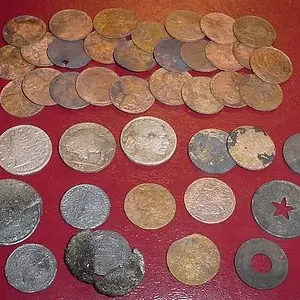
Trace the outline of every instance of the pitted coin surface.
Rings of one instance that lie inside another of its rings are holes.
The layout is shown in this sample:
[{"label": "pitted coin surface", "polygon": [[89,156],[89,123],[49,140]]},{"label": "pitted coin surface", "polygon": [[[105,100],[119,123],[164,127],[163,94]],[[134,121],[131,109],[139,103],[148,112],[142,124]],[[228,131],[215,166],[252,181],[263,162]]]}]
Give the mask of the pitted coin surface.
[{"label": "pitted coin surface", "polygon": [[284,159],[288,166],[294,171],[299,174],[300,174],[300,133],[296,133],[288,138],[285,142],[283,149],[283,153]]},{"label": "pitted coin surface", "polygon": [[240,64],[244,67],[251,69],[250,62],[250,58],[251,54],[255,51],[256,48],[248,46],[243,44],[238,41],[236,41],[233,46],[232,50],[235,58],[238,62]]}]

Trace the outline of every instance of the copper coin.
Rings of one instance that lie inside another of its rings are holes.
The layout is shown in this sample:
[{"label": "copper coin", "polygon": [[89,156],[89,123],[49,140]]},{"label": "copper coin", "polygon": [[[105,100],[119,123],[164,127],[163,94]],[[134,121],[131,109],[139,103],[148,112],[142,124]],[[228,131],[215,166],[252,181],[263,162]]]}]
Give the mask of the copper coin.
[{"label": "copper coin", "polygon": [[272,45],[276,38],[276,32],[273,26],[267,21],[259,17],[253,16],[244,16],[237,19],[233,26],[234,33],[238,40],[242,43],[248,46],[253,47],[264,47]]},{"label": "copper coin", "polygon": [[181,57],[186,64],[188,66],[194,70],[197,71],[204,72],[208,72],[215,71],[217,68],[206,58],[205,49],[206,46],[209,42],[206,40],[200,40],[200,41],[185,43],[181,46],[180,53]]},{"label": "copper coin", "polygon": [[57,76],[51,81],[49,89],[51,97],[56,103],[65,108],[72,109],[79,109],[88,106],[88,103],[83,100],[78,94],[75,86],[76,80],[79,74],[78,72],[65,72],[67,73],[62,73]]},{"label": "copper coin", "polygon": [[216,245],[207,237],[199,234],[193,234],[175,241],[170,246],[167,253],[167,265],[172,275],[179,281],[188,285],[201,285],[211,280],[217,273],[219,271],[221,258],[220,253]]},{"label": "copper coin", "polygon": [[4,79],[11,80],[25,76],[27,73],[34,69],[34,65],[31,64],[24,60],[21,54],[20,49],[9,45],[7,45],[0,48],[0,78]]},{"label": "copper coin", "polygon": [[136,16],[132,11],[124,9],[118,8],[109,8],[111,9],[106,9],[99,12],[95,17],[93,23],[95,30],[102,36],[109,38],[119,38],[128,36],[136,27],[137,23]]},{"label": "copper coin", "polygon": [[257,110],[262,111],[271,111],[279,107],[282,102],[283,98],[283,93],[281,88],[279,84],[273,84],[267,83],[263,81],[253,74],[249,74],[251,75],[246,76],[241,80],[240,85],[239,92],[242,99],[247,105]]},{"label": "copper coin", "polygon": [[126,215],[131,222],[137,226],[143,229],[158,229],[163,227],[170,223],[173,218],[175,214],[176,208],[176,202],[174,198],[170,192],[164,187],[160,185],[153,183],[144,183],[136,186],[130,190],[126,196],[124,204],[124,208]]},{"label": "copper coin", "polygon": [[78,40],[83,39],[92,31],[93,27],[92,20],[90,16],[84,12],[79,10],[71,9],[67,9],[58,12],[52,16],[49,22],[49,29],[54,35],[60,39],[70,41]]},{"label": "copper coin", "polygon": [[233,54],[233,44],[218,44],[212,41],[210,41],[207,45],[205,49],[206,56],[209,61],[216,67],[219,69],[226,71],[236,71],[240,69],[242,69],[243,66],[238,63]]},{"label": "copper coin", "polygon": [[227,146],[229,153],[235,162],[240,166],[246,169],[251,170],[259,170],[263,169],[267,167],[271,164],[275,157],[275,147],[274,143],[270,137],[265,132],[258,128],[253,126],[240,126],[232,131],[229,135],[227,142]]},{"label": "copper coin", "polygon": [[78,75],[76,82],[76,88],[78,93],[80,97],[90,104],[98,106],[105,106],[111,104],[110,95],[110,90],[113,84],[119,77],[115,72],[109,69],[102,67],[92,67],[86,69]]},{"label": "copper coin", "polygon": [[27,74],[23,81],[22,86],[23,91],[26,96],[33,102],[40,105],[47,106],[55,105],[57,104],[50,95],[49,89],[51,81],[58,75],[62,73],[52,68],[40,68],[35,70],[34,70]]},{"label": "copper coin", "polygon": [[211,87],[211,91],[214,96],[219,102],[228,107],[235,108],[240,108],[246,106],[246,103],[242,99],[239,93],[239,87],[241,80],[245,77],[241,73],[233,72],[223,71],[218,73],[212,78],[210,86]]},{"label": "copper coin", "polygon": [[204,223],[210,224],[214,224],[222,222],[226,220],[231,216],[234,211],[236,202],[234,194],[232,190],[227,184],[220,180],[213,178],[202,178],[196,180],[191,184],[188,187],[185,192],[184,197],[185,206],[190,215],[197,220]]},{"label": "copper coin", "polygon": [[117,63],[124,68],[136,72],[140,72],[147,71],[153,68],[156,64],[153,54],[144,51],[135,46],[131,40],[129,40],[121,43],[117,46],[114,52],[114,58]]},{"label": "copper coin", "polygon": [[154,97],[161,102],[167,105],[174,106],[185,104],[182,98],[181,91],[183,84],[192,77],[188,72],[178,73],[180,72],[171,72],[164,69],[160,68],[153,73],[150,78],[149,83],[150,90]]},{"label": "copper coin", "polygon": [[275,48],[271,47],[264,47],[258,49],[253,52],[250,58],[250,64],[254,73],[265,82],[274,83],[282,83],[288,80],[292,74],[293,67],[291,62],[289,58],[286,54],[279,50]]},{"label": "copper coin", "polygon": [[36,17],[27,15],[18,16],[8,21],[3,28],[2,35],[5,41],[9,44],[17,47],[21,47],[28,44],[33,43],[43,38],[46,32],[46,25],[43,20]]},{"label": "copper coin", "polygon": [[144,79],[133,76],[124,76],[115,81],[115,82],[112,86],[110,92],[110,98],[113,105],[119,109],[124,112],[131,113],[141,113],[146,111],[154,104],[155,100],[150,91],[148,82]]},{"label": "copper coin", "polygon": [[182,90],[182,96],[185,103],[189,108],[196,112],[203,114],[212,114],[216,113],[220,111],[224,108],[224,105],[217,101],[211,92],[210,87],[211,78],[202,76],[200,77],[194,77],[190,79],[183,85]]},{"label": "copper coin", "polygon": [[250,57],[253,52],[256,48],[251,47],[243,44],[238,41],[236,41],[233,46],[233,47],[232,51],[235,58],[238,62],[240,64],[244,67],[251,69],[250,62]]},{"label": "copper coin", "polygon": [[138,22],[136,29],[132,32],[131,37],[134,44],[140,49],[150,53],[153,53],[155,47],[161,39],[170,37],[168,33],[167,33],[163,24],[156,22],[140,22],[139,24]]},{"label": "copper coin", "polygon": [[201,17],[200,15],[194,12],[185,10],[178,10],[170,13],[167,17],[165,21],[165,27],[168,33],[174,38],[183,42],[190,42],[197,41],[204,38],[205,34],[203,32],[200,27],[200,23]]},{"label": "copper coin", "polygon": [[23,78],[19,78],[10,82],[4,86],[0,94],[0,103],[2,108],[9,114],[13,116],[22,118],[23,117],[29,117],[34,115],[41,111],[43,107],[32,102],[25,96],[22,90],[22,84]]}]

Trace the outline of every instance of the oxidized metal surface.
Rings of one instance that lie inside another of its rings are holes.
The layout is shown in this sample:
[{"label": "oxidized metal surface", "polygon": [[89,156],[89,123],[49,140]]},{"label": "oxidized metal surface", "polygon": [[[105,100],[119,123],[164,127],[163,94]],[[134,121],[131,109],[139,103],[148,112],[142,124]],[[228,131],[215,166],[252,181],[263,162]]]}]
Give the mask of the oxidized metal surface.
[{"label": "oxidized metal surface", "polygon": [[236,41],[233,46],[232,50],[235,58],[241,66],[251,69],[250,62],[250,58],[251,54],[255,51],[256,48],[245,45],[238,41]]},{"label": "oxidized metal surface", "polygon": [[296,134],[290,136],[285,142],[283,149],[283,156],[285,161],[290,168],[297,173],[300,174],[300,134],[296,132]]}]

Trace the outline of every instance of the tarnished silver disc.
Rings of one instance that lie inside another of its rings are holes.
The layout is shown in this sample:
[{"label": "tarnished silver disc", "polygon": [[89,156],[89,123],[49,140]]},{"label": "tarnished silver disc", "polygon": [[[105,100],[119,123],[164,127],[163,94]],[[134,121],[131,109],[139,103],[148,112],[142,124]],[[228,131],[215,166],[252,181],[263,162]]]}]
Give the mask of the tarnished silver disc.
[{"label": "tarnished silver disc", "polygon": [[300,174],[300,133],[296,133],[288,138],[285,143],[283,149],[283,156],[285,161],[290,168],[297,173]]}]

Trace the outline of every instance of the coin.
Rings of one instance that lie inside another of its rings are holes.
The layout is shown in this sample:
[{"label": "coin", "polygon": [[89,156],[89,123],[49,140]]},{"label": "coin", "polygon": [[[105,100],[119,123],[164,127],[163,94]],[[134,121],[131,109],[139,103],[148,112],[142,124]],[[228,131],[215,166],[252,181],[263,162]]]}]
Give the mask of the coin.
[{"label": "coin", "polygon": [[202,30],[208,38],[215,42],[219,44],[230,44],[235,42],[236,38],[233,32],[233,25],[235,22],[235,20],[229,16],[225,14],[216,12],[212,12],[205,15],[201,18],[200,25]]},{"label": "coin", "polygon": [[254,52],[255,48],[248,46],[243,44],[238,41],[236,41],[233,46],[232,50],[235,58],[238,62],[238,63],[244,67],[251,69],[250,62],[250,57],[253,52]]},{"label": "coin", "polygon": [[296,134],[290,136],[285,142],[283,149],[283,156],[285,161],[290,168],[297,173],[300,174],[300,133],[296,133]]},{"label": "coin", "polygon": [[224,105],[218,102],[212,94],[210,88],[211,78],[202,76],[194,77],[190,79],[183,85],[182,90],[182,96],[185,103],[189,108],[196,112],[204,114],[212,114],[216,113],[220,111],[224,108]]},{"label": "coin", "polygon": [[167,252],[167,265],[172,275],[179,281],[188,285],[201,285],[210,280],[217,274],[220,266],[220,254],[218,249],[214,243],[207,237],[199,234],[191,234],[193,235],[186,236],[172,243]]},{"label": "coin", "polygon": [[273,26],[267,21],[259,17],[255,16],[245,16],[238,18],[235,22],[233,26],[234,33],[238,40],[242,43],[248,46],[253,47],[261,47],[270,46],[275,41],[276,37],[276,32]]},{"label": "coin", "polygon": [[33,16],[27,15],[21,15],[23,16],[18,16],[8,21],[5,25],[2,32],[3,39],[9,44],[13,46],[20,47],[33,43],[43,38],[46,32],[46,25],[43,20]]},{"label": "coin", "polygon": [[0,164],[3,169],[11,174],[18,175],[27,175],[35,173],[44,168],[50,160],[52,153],[52,146],[51,141],[47,134],[41,129],[32,125],[17,125],[19,126],[12,127],[5,131],[0,137]]},{"label": "coin", "polygon": [[79,109],[88,106],[88,103],[83,100],[78,94],[76,90],[76,81],[79,74],[78,72],[66,72],[60,74],[53,79],[50,84],[49,89],[50,94],[53,100],[61,106],[65,108],[72,109]]},{"label": "coin", "polygon": [[60,211],[62,216],[67,223],[72,226],[79,229],[89,229],[94,228],[103,224],[107,219],[109,215],[111,206],[109,198],[103,190],[96,186],[88,184],[82,184],[73,187],[66,192],[62,198],[60,205]]},{"label": "coin", "polygon": [[87,123],[79,123],[72,126],[65,131],[61,137],[59,143],[59,152],[62,159],[68,166],[76,170],[86,173],[91,173],[98,172],[106,168],[113,160],[116,150],[116,142],[111,132],[103,126],[99,124],[85,122]]},{"label": "coin", "polygon": [[228,153],[226,143],[228,137],[228,133],[221,130],[215,129],[205,129],[198,132],[190,139],[188,147],[188,153],[191,160],[201,171],[209,173],[220,174],[225,173],[232,169],[235,165],[235,163],[232,159]]},{"label": "coin", "polygon": [[58,12],[52,16],[49,22],[49,28],[52,33],[57,37],[63,40],[71,41],[83,39],[92,31],[93,27],[92,20],[90,16],[84,12],[79,10],[71,9],[67,9]]},{"label": "coin", "polygon": [[34,115],[40,112],[43,108],[43,106],[35,104],[28,99],[24,94],[22,90],[22,84],[23,78],[18,78],[6,84],[3,88],[0,94],[0,103],[2,108],[9,114],[13,116],[22,118],[23,117],[29,117]]},{"label": "coin", "polygon": [[[261,238],[257,238],[246,241],[238,250],[235,256],[235,266],[238,276],[248,285],[256,289],[264,290],[273,288],[279,285],[285,278],[288,272],[288,260],[286,255],[284,251],[275,243],[269,240]],[[251,266],[251,262],[253,257],[258,254],[262,254],[268,257],[270,261],[272,266],[270,271],[266,273],[259,273]]]},{"label": "coin", "polygon": [[29,237],[36,229],[39,223],[42,212],[42,199],[36,190],[27,183],[13,179],[2,179],[0,182],[0,193],[1,197],[0,208],[0,245],[12,245],[23,241]]},{"label": "coin", "polygon": [[183,84],[192,77],[188,72],[178,73],[180,72],[171,72],[161,68],[152,73],[149,82],[149,87],[151,92],[155,98],[166,105],[175,106],[185,104],[182,98],[181,91]]},{"label": "coin", "polygon": [[254,109],[262,111],[271,111],[279,107],[282,102],[283,98],[283,93],[281,88],[279,84],[273,84],[267,83],[263,81],[253,74],[249,74],[251,75],[244,76],[240,83],[239,88],[239,92],[242,99],[246,104]]},{"label": "coin", "polygon": [[246,106],[246,103],[242,99],[239,93],[239,88],[240,84],[244,77],[244,75],[236,72],[223,71],[218,73],[212,78],[210,83],[211,91],[213,95],[219,102],[228,107],[235,108],[240,108]]},{"label": "coin", "polygon": [[289,58],[286,54],[279,50],[275,48],[271,47],[263,47],[258,49],[253,52],[250,58],[250,64],[254,73],[261,79],[266,82],[273,83],[282,83],[288,80],[292,74],[293,69],[292,64]]},{"label": "coin", "polygon": [[112,86],[119,77],[115,72],[109,69],[102,67],[92,67],[86,69],[79,74],[76,81],[76,89],[79,95],[82,99],[90,104],[98,106],[105,106],[111,104],[110,96],[109,93]]},{"label": "coin", "polygon": [[136,17],[134,13],[129,10],[118,8],[112,8],[108,9],[105,9],[99,12],[95,17],[93,23],[95,30],[102,36],[108,38],[119,38],[128,36],[136,28],[137,22]]},{"label": "coin", "polygon": [[120,110],[124,112],[131,113],[141,113],[147,111],[154,104],[155,100],[151,93],[150,94],[149,85],[147,81],[141,78],[133,76],[124,76],[115,81],[110,90],[110,97],[112,104]]},{"label": "coin", "polygon": [[121,146],[124,152],[129,159],[134,162],[142,165],[153,166],[161,164],[169,160],[176,150],[177,140],[176,134],[172,127],[166,122],[158,118],[147,116],[143,116],[132,120],[126,124],[122,131],[120,139]]},{"label": "coin", "polygon": [[50,286],[55,278],[57,271],[57,262],[52,252],[47,248],[38,244],[24,244],[13,251],[7,259],[5,267],[5,275],[8,282],[11,286],[20,291],[26,293],[32,293],[44,290]]},{"label": "coin", "polygon": [[275,157],[275,146],[271,138],[265,132],[258,128],[253,126],[241,126],[230,132],[227,142],[227,147],[230,155],[237,164],[242,167],[249,170],[259,170],[263,169],[267,167],[271,164]]},{"label": "coin", "polygon": [[185,64],[180,55],[180,50],[183,44],[182,42],[171,38],[167,38],[169,39],[162,39],[156,46],[154,50],[154,55],[155,59],[159,65],[169,71],[174,72],[185,72],[189,70],[189,67]]},{"label": "coin", "polygon": [[205,50],[206,45],[209,43],[207,40],[200,40],[200,41],[185,43],[181,46],[180,53],[181,57],[188,67],[189,67],[196,71],[203,72],[208,72],[215,71],[217,68],[213,65],[210,62],[206,57]]}]

